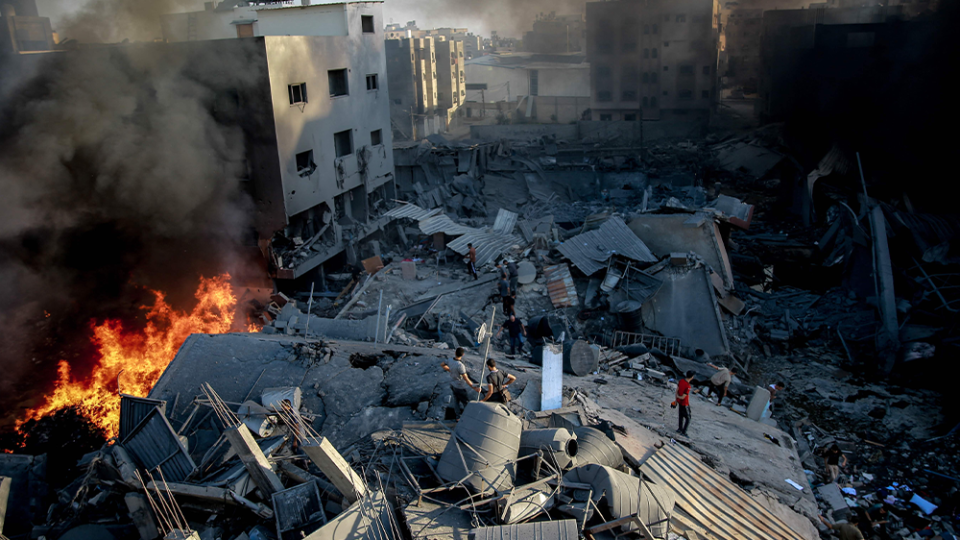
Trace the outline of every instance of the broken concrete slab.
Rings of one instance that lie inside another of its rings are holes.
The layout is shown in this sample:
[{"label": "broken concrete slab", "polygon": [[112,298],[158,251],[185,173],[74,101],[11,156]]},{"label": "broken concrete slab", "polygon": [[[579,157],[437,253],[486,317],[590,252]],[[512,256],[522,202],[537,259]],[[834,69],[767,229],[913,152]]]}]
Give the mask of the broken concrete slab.
[{"label": "broken concrete slab", "polygon": [[725,329],[722,322],[712,284],[705,268],[684,269],[671,267],[657,274],[664,282],[659,291],[641,306],[641,314],[645,326],[665,336],[680,338],[684,345],[704,350],[711,355],[727,354],[729,348]]},{"label": "broken concrete slab", "polygon": [[363,497],[368,493],[364,482],[357,473],[353,471],[341,455],[325,437],[318,438],[308,438],[301,447],[304,452],[320,470],[328,478],[347,501],[354,502]]},{"label": "broken concrete slab", "polygon": [[432,540],[436,539],[471,540],[472,522],[470,514],[457,508],[436,504],[425,499],[416,504],[409,504],[404,510],[407,527],[413,540]]},{"label": "broken concrete slab", "polygon": [[690,214],[643,214],[632,220],[629,225],[630,230],[639,237],[650,250],[661,257],[674,253],[694,253],[723,278],[725,288],[729,290],[733,288],[733,273],[727,252],[722,240],[718,225],[712,220],[708,220],[699,227],[684,226]]},{"label": "broken concrete slab", "polygon": [[[450,377],[440,366],[439,362],[428,362],[421,358],[405,358],[391,363],[383,381],[387,391],[385,404],[392,407],[405,406],[414,406],[423,401],[429,401],[437,391],[438,386],[449,383]],[[480,373],[471,374],[471,380],[478,380]]]},{"label": "broken concrete slab", "polygon": [[374,406],[369,406],[343,422],[333,419],[324,423],[323,431],[334,444],[340,447],[344,447],[368,436],[378,431],[390,429],[399,429],[405,423],[416,419],[411,409]]},{"label": "broken concrete slab", "polygon": [[399,526],[394,515],[393,509],[382,492],[378,491],[371,491],[362,499],[357,501],[346,510],[332,519],[324,526],[304,538],[306,540],[393,540],[398,538]]}]

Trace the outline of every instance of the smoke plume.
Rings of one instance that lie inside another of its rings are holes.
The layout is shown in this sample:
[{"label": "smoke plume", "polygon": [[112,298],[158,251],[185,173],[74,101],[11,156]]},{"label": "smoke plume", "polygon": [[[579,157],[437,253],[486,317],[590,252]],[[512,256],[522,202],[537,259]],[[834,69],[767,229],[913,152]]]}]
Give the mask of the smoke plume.
[{"label": "smoke plume", "polygon": [[[221,90],[239,87],[260,75],[248,60],[248,52],[234,47],[235,54],[205,53],[203,47],[144,43],[109,46],[86,45],[77,50],[0,59],[0,234],[1,323],[6,337],[0,351],[0,406],[12,419],[26,400],[53,382],[58,360],[70,360],[72,373],[82,374],[91,356],[90,325],[110,317],[134,321],[150,298],[146,288],[163,289],[175,306],[178,299],[188,300],[200,276],[236,271],[243,262],[240,238],[250,228],[251,204],[239,186],[245,174],[245,135],[230,119],[216,112]],[[59,27],[61,36],[97,42],[152,40],[159,35],[159,13],[177,10],[178,2],[95,0]]]},{"label": "smoke plume", "polygon": [[385,16],[403,25],[410,20],[416,20],[419,28],[424,29],[439,27],[466,27],[471,32],[488,38],[491,31],[496,31],[501,36],[522,38],[525,31],[531,30],[534,22],[540,13],[554,12],[558,15],[576,14],[584,12],[586,0],[526,0],[522,1],[502,0],[395,0],[384,5]]}]

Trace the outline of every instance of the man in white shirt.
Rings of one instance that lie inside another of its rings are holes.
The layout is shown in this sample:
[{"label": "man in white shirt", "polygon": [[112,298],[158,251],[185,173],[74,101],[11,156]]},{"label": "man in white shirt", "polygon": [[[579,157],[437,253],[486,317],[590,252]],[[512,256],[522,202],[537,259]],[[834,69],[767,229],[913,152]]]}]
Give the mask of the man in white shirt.
[{"label": "man in white shirt", "polygon": [[471,402],[470,395],[470,391],[479,392],[470,378],[463,362],[463,358],[465,351],[461,346],[455,350],[455,358],[449,362],[445,360],[441,362],[441,367],[450,374],[451,379],[450,386],[454,396],[456,416],[459,417],[467,403]]}]

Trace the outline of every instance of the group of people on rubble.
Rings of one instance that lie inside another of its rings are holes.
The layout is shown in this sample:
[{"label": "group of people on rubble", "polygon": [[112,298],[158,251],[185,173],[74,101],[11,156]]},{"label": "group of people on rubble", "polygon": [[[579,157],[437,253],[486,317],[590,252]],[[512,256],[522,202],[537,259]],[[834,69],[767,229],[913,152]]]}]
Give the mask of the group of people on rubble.
[{"label": "group of people on rubble", "polygon": [[[505,259],[496,262],[497,278],[497,290],[502,302],[503,315],[507,318],[501,325],[496,336],[498,340],[505,329],[507,331],[510,347],[510,355],[514,355],[523,350],[523,338],[527,335],[525,327],[517,316],[515,308],[517,292],[519,284],[519,270],[515,261]],[[472,243],[468,243],[468,254],[464,260],[466,264],[468,272],[475,280],[479,279],[476,268],[477,252]]]},{"label": "group of people on rubble", "polygon": [[507,387],[517,380],[515,376],[498,369],[496,360],[492,358],[486,359],[486,384],[475,384],[469,375],[463,360],[465,350],[461,347],[456,349],[454,359],[441,361],[441,366],[451,377],[450,385],[457,414],[461,412],[470,401],[477,401],[501,403],[507,403],[511,401],[512,397]]}]

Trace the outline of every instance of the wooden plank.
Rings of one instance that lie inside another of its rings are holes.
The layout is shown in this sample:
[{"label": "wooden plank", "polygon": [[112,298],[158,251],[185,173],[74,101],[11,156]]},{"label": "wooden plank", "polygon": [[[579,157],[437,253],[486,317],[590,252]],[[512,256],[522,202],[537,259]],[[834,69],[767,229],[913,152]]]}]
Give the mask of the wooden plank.
[{"label": "wooden plank", "polygon": [[344,459],[341,455],[325,437],[309,439],[300,447],[313,462],[343,495],[348,502],[355,502],[366,494],[367,490],[363,481]]}]

